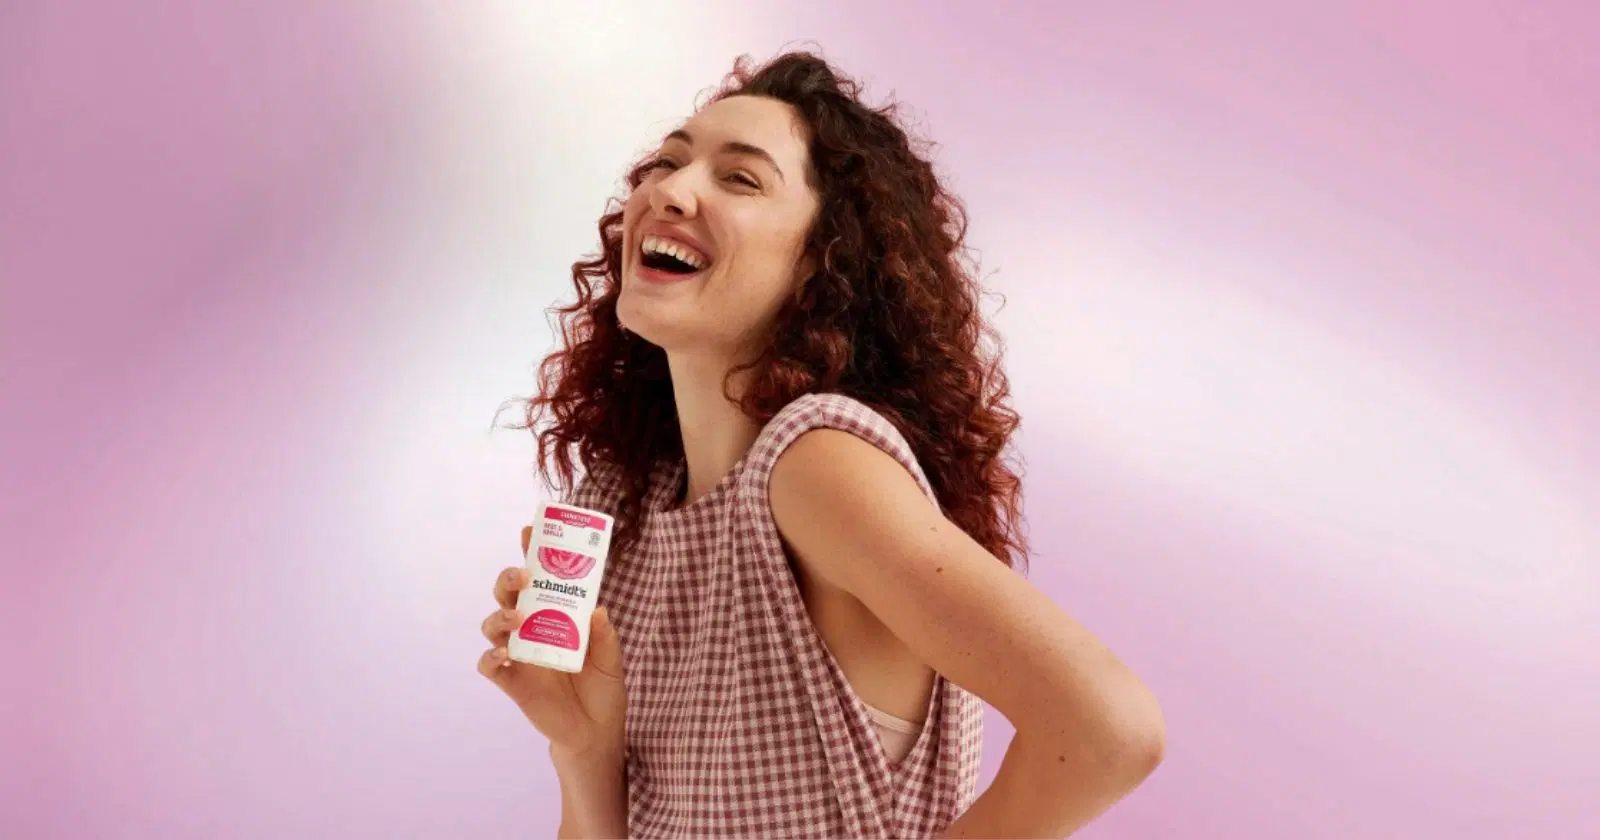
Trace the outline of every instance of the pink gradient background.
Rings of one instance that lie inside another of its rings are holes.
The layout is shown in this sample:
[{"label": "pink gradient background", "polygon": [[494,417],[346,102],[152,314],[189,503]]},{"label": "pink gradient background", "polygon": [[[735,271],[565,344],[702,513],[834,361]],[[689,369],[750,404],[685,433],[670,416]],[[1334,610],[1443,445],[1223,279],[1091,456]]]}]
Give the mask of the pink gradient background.
[{"label": "pink gradient background", "polygon": [[[1161,693],[1169,720],[1168,762],[1085,838],[1571,838],[1600,836],[1600,236],[1600,15],[1589,2],[842,3],[278,3],[255,10],[219,3],[55,4],[22,1],[0,8],[0,487],[5,609],[0,615],[0,835],[8,837],[487,837],[553,833],[557,796],[539,737],[473,670],[489,586],[539,499],[525,436],[489,430],[495,408],[532,387],[532,366],[551,344],[542,309],[566,292],[566,265],[593,246],[593,221],[627,163],[745,51],[764,57],[801,38],[914,107],[973,216],[972,239],[1008,304],[1000,313],[1025,424],[1036,582],[1110,642]],[[996,715],[986,755],[991,775],[1010,732]]]}]

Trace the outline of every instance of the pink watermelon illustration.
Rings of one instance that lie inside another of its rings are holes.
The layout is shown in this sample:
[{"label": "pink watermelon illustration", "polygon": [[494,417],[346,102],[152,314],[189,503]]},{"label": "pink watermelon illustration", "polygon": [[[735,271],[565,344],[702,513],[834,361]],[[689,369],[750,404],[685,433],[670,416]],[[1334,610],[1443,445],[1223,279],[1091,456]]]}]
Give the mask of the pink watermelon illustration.
[{"label": "pink watermelon illustration", "polygon": [[545,546],[541,546],[538,551],[538,557],[541,567],[555,577],[566,580],[578,579],[587,575],[597,562],[597,558],[577,552]]}]

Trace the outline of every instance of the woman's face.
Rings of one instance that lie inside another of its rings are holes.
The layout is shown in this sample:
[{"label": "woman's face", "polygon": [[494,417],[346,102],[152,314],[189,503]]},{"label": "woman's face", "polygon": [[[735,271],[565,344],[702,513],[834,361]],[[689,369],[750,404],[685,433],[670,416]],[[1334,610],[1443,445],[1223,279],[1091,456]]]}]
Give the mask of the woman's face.
[{"label": "woman's face", "polygon": [[617,317],[625,327],[670,352],[724,357],[740,363],[763,346],[778,311],[811,267],[802,264],[806,239],[818,212],[819,200],[809,184],[807,141],[803,124],[791,105],[765,97],[735,96],[710,104],[665,139],[642,182],[630,195],[624,207],[621,286]]}]

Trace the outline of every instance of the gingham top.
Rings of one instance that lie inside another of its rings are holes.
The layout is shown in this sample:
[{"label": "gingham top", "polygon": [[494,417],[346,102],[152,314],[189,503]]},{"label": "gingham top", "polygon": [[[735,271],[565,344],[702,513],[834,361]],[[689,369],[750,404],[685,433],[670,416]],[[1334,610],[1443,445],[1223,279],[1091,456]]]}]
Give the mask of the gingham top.
[{"label": "gingham top", "polygon": [[[686,469],[682,463],[664,465],[654,474],[641,517],[641,538],[626,554],[609,558],[600,595],[621,637],[629,704],[627,718],[629,829],[631,837],[922,837],[938,833],[969,805],[975,794],[981,747],[981,701],[943,678],[937,678],[920,734],[904,759],[889,761],[868,708],[854,692],[810,620],[771,514],[767,482],[777,457],[805,431],[825,427],[850,431],[900,460],[931,499],[934,495],[908,444],[887,420],[854,399],[828,394],[802,396],[765,426],[751,450],[709,494],[678,508]],[[617,500],[598,471],[570,499],[577,505],[614,513]]]}]

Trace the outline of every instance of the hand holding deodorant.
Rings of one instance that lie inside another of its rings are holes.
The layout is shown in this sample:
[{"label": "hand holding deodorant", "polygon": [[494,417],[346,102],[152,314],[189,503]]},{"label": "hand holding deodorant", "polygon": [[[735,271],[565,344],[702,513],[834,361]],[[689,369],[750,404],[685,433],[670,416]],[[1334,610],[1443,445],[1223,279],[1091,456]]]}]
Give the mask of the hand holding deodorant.
[{"label": "hand holding deodorant", "polygon": [[509,638],[508,651],[511,660],[572,673],[582,671],[589,642],[591,617],[595,610],[614,525],[613,517],[600,512],[558,503],[546,503],[536,524],[525,561],[531,584],[518,595],[517,610],[525,615],[522,625]]}]

